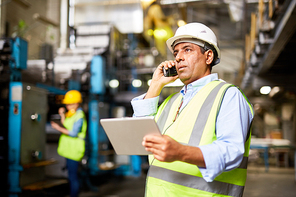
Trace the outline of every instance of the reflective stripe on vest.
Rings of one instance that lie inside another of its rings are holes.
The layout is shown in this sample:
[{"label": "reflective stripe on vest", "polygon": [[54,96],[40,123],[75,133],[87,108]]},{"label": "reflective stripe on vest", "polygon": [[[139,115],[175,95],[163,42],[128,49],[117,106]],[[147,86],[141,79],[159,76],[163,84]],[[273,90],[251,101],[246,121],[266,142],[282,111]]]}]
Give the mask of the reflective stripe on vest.
[{"label": "reflective stripe on vest", "polygon": [[241,196],[244,188],[244,186],[240,186],[226,183],[218,181],[208,182],[207,182],[201,177],[185,174],[178,172],[162,168],[155,166],[152,165],[149,170],[149,176],[152,177],[156,178],[169,182],[180,185],[196,189],[211,192],[215,191],[219,191],[218,193],[223,195],[236,196]]},{"label": "reflective stripe on vest", "polygon": [[[246,170],[248,161],[249,141],[245,143],[245,151],[247,152],[244,156],[243,160],[238,168],[221,174],[211,183],[207,183],[203,178],[197,166],[183,162],[178,161],[170,163],[162,162],[153,159],[149,170],[148,179],[153,176],[153,185],[156,182],[163,183],[162,181],[173,183],[172,187],[177,187],[176,184],[178,185],[187,187],[186,190],[195,189],[190,193],[200,194],[204,192],[215,194],[235,196],[241,196],[243,192],[246,176]],[[222,99],[227,89],[233,85],[218,81],[214,81],[205,86],[184,108],[188,108],[181,112],[184,119],[188,120],[185,125],[188,127],[184,135],[189,133],[190,137],[182,142],[179,141],[180,143],[192,146],[202,145],[211,143],[216,140],[215,127],[216,117],[220,109]],[[173,124],[180,124],[178,123],[171,122],[168,113],[174,113],[176,106],[180,101],[182,96],[179,94],[175,94],[170,99],[165,101],[165,105],[156,117],[157,122],[163,133],[168,131],[172,135],[173,139],[175,135],[173,130],[180,127]],[[197,112],[192,112],[191,107],[195,107],[199,112],[195,119],[195,122],[191,123],[194,120],[189,118]],[[212,135],[208,139],[204,136],[206,131],[206,133]],[[200,104],[192,103],[197,101],[204,102]],[[187,130],[191,128],[191,132]],[[170,111],[172,107],[174,110]],[[152,157],[150,155],[150,162]],[[191,103],[189,107],[187,106]]]}]

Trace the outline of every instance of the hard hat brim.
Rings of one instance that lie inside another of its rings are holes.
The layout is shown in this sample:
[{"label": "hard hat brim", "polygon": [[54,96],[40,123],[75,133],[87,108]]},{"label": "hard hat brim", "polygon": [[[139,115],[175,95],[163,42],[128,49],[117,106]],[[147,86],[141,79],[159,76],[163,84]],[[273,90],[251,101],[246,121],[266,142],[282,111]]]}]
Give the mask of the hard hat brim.
[{"label": "hard hat brim", "polygon": [[77,101],[69,101],[65,100],[67,101],[62,101],[62,104],[77,104],[75,103],[79,104],[83,102],[81,100]]},{"label": "hard hat brim", "polygon": [[183,38],[196,39],[210,44],[214,47],[217,52],[218,55],[218,59],[222,58],[221,57],[220,51],[218,47],[216,46],[217,45],[206,40],[198,38],[194,36],[190,35],[178,35],[180,36],[176,36],[169,38],[166,42],[167,46],[172,53],[174,53],[174,49],[173,47],[175,46],[172,46],[176,40]]}]

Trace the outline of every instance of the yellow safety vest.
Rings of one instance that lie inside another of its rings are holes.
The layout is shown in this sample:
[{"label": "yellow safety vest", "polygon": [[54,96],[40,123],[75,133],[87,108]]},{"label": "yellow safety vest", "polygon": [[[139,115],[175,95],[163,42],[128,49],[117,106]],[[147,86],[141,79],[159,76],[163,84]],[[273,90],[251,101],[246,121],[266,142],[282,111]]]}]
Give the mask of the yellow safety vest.
[{"label": "yellow safety vest", "polygon": [[[203,179],[199,168],[195,165],[179,161],[171,162],[161,162],[153,158],[153,154],[149,156],[150,168],[147,176],[146,189],[146,196],[168,197],[191,196],[202,196],[206,197],[215,196],[242,196],[245,184],[247,171],[247,165],[250,143],[250,131],[248,137],[245,143],[245,152],[243,160],[239,167],[230,171],[224,172],[215,178],[213,182],[207,182]],[[159,109],[155,118],[162,133],[171,137],[180,143],[191,146],[200,146],[210,144],[217,139],[215,131],[216,123],[216,118],[220,109],[222,99],[227,89],[233,85],[218,81],[212,81],[200,90],[181,112],[175,122],[174,121],[177,111],[181,103],[182,96],[178,94],[171,95],[163,102]],[[250,108],[253,114],[252,107],[248,100]]]},{"label": "yellow safety vest", "polygon": [[57,150],[58,154],[64,157],[72,160],[79,161],[83,158],[85,150],[85,141],[87,126],[87,124],[84,112],[81,110],[77,110],[75,114],[73,116],[69,117],[66,118],[63,125],[67,130],[71,131],[75,122],[82,118],[83,122],[81,130],[78,134],[77,137],[72,137],[68,135],[62,134],[61,135],[59,141],[58,149]]}]

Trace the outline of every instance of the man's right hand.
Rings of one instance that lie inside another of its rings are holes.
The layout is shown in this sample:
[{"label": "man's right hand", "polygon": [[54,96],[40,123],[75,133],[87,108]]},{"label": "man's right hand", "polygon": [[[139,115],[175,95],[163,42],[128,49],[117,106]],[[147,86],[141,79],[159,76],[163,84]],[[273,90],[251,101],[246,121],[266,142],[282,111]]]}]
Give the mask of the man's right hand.
[{"label": "man's right hand", "polygon": [[145,99],[151,98],[159,96],[160,93],[164,86],[170,83],[175,81],[178,77],[178,75],[171,77],[165,77],[163,73],[163,66],[166,69],[170,68],[176,65],[175,61],[171,60],[167,60],[169,61],[162,62],[157,68],[154,72],[152,80],[149,88],[145,97]]},{"label": "man's right hand", "polygon": [[60,107],[58,111],[58,112],[61,117],[61,123],[63,124],[65,119],[65,115],[66,109],[64,107]]},{"label": "man's right hand", "polygon": [[64,115],[66,111],[67,110],[63,107],[60,107],[58,111],[59,115]]}]

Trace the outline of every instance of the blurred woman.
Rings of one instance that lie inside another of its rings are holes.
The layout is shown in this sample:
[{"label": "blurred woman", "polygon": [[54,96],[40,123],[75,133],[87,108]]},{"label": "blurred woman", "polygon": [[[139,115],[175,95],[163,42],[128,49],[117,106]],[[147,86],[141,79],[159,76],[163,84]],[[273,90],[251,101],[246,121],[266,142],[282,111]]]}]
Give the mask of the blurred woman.
[{"label": "blurred woman", "polygon": [[78,171],[79,163],[84,156],[85,148],[85,140],[87,127],[87,123],[84,112],[80,106],[80,103],[82,103],[82,97],[80,92],[76,90],[69,90],[65,95],[62,103],[66,105],[66,109],[63,107],[59,108],[58,112],[61,117],[61,122],[64,127],[61,126],[55,122],[51,122],[51,126],[55,129],[62,133],[59,140],[59,144],[57,150],[58,154],[66,158],[66,163],[68,171],[68,177],[70,185],[70,197],[77,197],[79,193],[79,186]]}]

